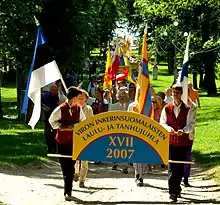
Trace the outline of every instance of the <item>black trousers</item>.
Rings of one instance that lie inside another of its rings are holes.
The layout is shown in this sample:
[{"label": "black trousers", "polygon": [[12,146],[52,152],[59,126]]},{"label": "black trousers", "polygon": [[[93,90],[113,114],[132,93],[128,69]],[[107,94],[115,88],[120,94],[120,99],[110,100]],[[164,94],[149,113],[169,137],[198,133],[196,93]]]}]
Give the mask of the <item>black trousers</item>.
[{"label": "black trousers", "polygon": [[49,122],[47,121],[45,121],[44,124],[44,132],[47,148],[47,152],[50,153],[56,153],[57,148],[56,147],[56,142],[55,138],[56,134],[56,130],[52,129],[52,128]]},{"label": "black trousers", "polygon": [[[64,195],[68,195],[71,196],[72,189],[72,185],[75,171],[75,165],[76,161],[75,161],[70,158],[59,158],[59,161],[61,166],[64,182]],[[58,144],[58,153],[64,155],[71,155],[72,157],[72,145]]]},{"label": "black trousers", "polygon": [[[182,179],[184,175],[184,164],[169,163],[169,178],[168,182],[169,188],[169,194],[173,194],[177,195],[180,194],[181,190],[181,186],[180,186]],[[182,147],[170,145],[169,148],[169,150],[170,160],[183,161],[185,161],[187,149],[187,147]]]}]

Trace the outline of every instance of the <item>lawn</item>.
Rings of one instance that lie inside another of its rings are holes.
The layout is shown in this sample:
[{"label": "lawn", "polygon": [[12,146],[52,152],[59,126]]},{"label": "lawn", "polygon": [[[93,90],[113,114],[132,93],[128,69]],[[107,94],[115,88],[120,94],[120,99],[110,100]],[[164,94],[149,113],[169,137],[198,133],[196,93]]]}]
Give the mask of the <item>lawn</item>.
[{"label": "lawn", "polygon": [[46,148],[44,144],[44,138],[42,126],[42,123],[39,123],[36,129],[33,130],[22,121],[16,119],[17,115],[16,106],[16,89],[12,86],[8,86],[2,89],[2,100],[3,112],[5,119],[1,120],[0,127],[0,139],[1,143],[0,156],[0,165],[7,165],[16,164],[21,165],[30,163],[37,164],[41,162],[46,160],[45,155],[46,157]]},{"label": "lawn", "polygon": [[[207,93],[200,91],[200,97],[201,109],[197,110],[196,130],[196,134],[194,143],[193,148],[193,155],[196,160],[196,163],[199,163],[205,166],[203,167],[208,170],[210,175],[213,175],[220,183],[220,134],[219,136],[220,130],[220,97],[207,97]],[[160,66],[159,71],[160,73],[156,81],[150,80],[157,93],[159,91],[163,91],[172,84],[173,80],[173,76],[168,76],[164,66]],[[217,88],[220,89],[220,80],[216,80]],[[188,77],[192,79],[192,76]],[[151,78],[152,80],[152,75]]]},{"label": "lawn", "polygon": [[[15,119],[5,119],[1,121],[0,128],[0,138],[1,142],[0,157],[0,165],[7,164],[16,164],[39,163],[46,160],[46,148],[44,144],[44,138],[43,134],[42,123],[40,123],[34,131],[22,122]],[[197,111],[196,135],[193,147],[193,154],[196,162],[201,164],[210,171],[209,173],[214,175],[214,177],[220,181],[220,131],[220,97],[207,97],[205,92],[200,92],[201,109]],[[16,92],[14,88],[2,88],[3,108],[4,115],[9,116],[16,116]],[[163,91],[173,83],[173,76],[167,75],[165,66],[160,66],[158,80],[152,80],[152,76],[150,76],[151,82],[156,91]],[[220,89],[220,80],[216,80],[217,86]]]}]

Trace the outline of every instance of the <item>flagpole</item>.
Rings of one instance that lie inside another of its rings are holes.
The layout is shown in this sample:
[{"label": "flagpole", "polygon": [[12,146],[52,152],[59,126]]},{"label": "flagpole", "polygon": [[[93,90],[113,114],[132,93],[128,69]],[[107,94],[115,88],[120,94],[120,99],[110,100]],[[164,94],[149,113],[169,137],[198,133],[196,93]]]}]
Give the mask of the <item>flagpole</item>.
[{"label": "flagpole", "polygon": [[[62,83],[65,90],[65,92],[67,92],[67,88],[62,76],[60,72],[61,79],[60,79]],[[38,20],[35,16],[34,14],[34,18],[36,26],[39,27],[40,25],[39,21]]]}]

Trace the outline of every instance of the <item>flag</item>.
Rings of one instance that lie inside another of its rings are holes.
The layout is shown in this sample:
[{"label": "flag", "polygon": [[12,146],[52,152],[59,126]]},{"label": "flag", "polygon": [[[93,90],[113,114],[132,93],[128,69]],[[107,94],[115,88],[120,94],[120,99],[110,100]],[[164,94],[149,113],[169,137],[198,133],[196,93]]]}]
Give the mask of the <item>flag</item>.
[{"label": "flag", "polygon": [[127,67],[128,69],[128,74],[127,78],[129,82],[136,83],[134,79],[133,73],[132,72],[132,68],[128,59],[129,58],[125,56],[124,59],[126,69]]},{"label": "flag", "polygon": [[188,68],[189,54],[189,50],[190,36],[190,32],[187,38],[186,48],[184,57],[182,69],[180,73],[179,74],[177,81],[177,83],[181,84],[183,89],[183,93],[181,97],[182,101],[186,104],[188,103]]},{"label": "flag", "polygon": [[125,62],[124,59],[125,53],[122,47],[123,46],[119,46],[119,60],[120,58],[119,62],[120,66],[125,66]]},{"label": "flag", "polygon": [[112,64],[111,55],[110,48],[108,48],[108,52],[107,56],[106,67],[104,77],[103,89],[107,88],[111,89],[112,87],[112,82],[111,78],[112,79],[111,75],[110,71],[111,73],[111,68]]},{"label": "flag", "polygon": [[116,74],[117,75],[119,69],[120,63],[119,52],[118,54],[119,50],[118,41],[117,39],[115,51],[114,54],[114,56],[111,69],[112,79],[113,80],[117,79],[116,78]]},{"label": "flag", "polygon": [[148,58],[147,49],[146,36],[146,32],[144,35],[142,47],[142,55],[140,79],[140,85],[139,83],[140,88],[139,107],[140,114],[150,117],[152,116],[152,107],[151,96],[150,83],[148,67]]},{"label": "flag", "polygon": [[[24,99],[22,107],[22,114],[24,114],[29,117],[27,121],[28,121],[28,125],[30,125],[33,130],[38,121],[40,117],[41,111],[41,88],[54,82],[57,80],[61,79],[63,82],[62,76],[56,63],[53,57],[52,53],[47,44],[39,26],[38,27],[35,49],[32,61],[30,68],[28,79],[26,87]],[[33,104],[32,108],[30,108],[31,104],[32,102]]]},{"label": "flag", "polygon": [[129,36],[126,42],[125,40],[126,52],[126,56],[130,58],[132,54],[131,40]]}]

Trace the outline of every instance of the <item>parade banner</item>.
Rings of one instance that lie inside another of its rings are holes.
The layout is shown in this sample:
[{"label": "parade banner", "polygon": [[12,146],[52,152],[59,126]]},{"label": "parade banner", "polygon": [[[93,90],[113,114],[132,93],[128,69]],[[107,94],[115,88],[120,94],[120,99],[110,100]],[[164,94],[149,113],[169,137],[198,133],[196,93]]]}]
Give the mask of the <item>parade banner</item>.
[{"label": "parade banner", "polygon": [[143,115],[132,112],[114,111],[99,114],[89,118],[74,127],[73,144],[73,160],[80,160],[97,161],[121,163],[135,163],[158,164],[168,164],[169,142],[168,131],[155,121]]}]

